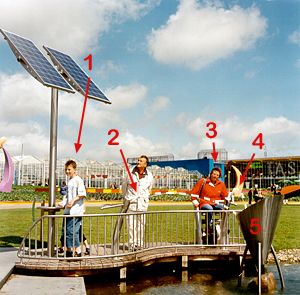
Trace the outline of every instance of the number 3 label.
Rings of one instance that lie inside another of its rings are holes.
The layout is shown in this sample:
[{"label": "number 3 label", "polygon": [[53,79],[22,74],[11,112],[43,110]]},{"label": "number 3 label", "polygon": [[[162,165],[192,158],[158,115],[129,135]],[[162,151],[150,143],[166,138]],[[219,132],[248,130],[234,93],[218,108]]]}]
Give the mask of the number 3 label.
[{"label": "number 3 label", "polygon": [[257,222],[262,220],[259,218],[252,218],[250,225],[250,227],[257,227],[257,231],[253,231],[251,228],[250,231],[252,234],[259,234],[261,231],[261,225],[257,223],[254,222],[258,221]]},{"label": "number 3 label", "polygon": [[216,129],[217,125],[213,122],[211,122],[207,124],[206,127],[209,127],[209,125],[213,125],[211,126],[213,127],[208,130],[213,132],[213,134],[211,135],[208,133],[206,133],[206,136],[209,138],[215,138],[217,136],[217,132]]}]

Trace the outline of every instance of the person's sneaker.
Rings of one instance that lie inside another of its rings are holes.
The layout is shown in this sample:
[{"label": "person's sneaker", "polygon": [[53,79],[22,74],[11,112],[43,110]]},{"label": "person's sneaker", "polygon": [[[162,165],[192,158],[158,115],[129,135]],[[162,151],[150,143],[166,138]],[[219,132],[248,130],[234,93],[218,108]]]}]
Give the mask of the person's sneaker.
[{"label": "person's sneaker", "polygon": [[64,249],[59,247],[58,252],[59,253],[64,253]]},{"label": "person's sneaker", "polygon": [[74,258],[75,257],[81,257],[82,255],[82,253],[80,252],[75,252]]},{"label": "person's sneaker", "polygon": [[66,251],[66,257],[73,257],[73,253],[69,251]]},{"label": "person's sneaker", "polygon": [[87,255],[90,255],[90,248],[86,248],[86,252],[83,254]]}]

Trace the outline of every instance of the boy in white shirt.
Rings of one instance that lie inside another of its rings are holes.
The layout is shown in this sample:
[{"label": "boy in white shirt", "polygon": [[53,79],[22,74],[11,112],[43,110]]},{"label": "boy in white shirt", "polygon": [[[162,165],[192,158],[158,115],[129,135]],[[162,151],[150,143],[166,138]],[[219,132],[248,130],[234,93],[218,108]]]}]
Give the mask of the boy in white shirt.
[{"label": "boy in white shirt", "polygon": [[[75,161],[70,160],[65,163],[65,173],[70,179],[68,183],[67,199],[66,204],[64,211],[64,215],[83,215],[84,211],[84,197],[86,196],[86,192],[85,187],[83,181],[80,177],[76,175],[76,170],[77,166]],[[79,240],[79,232],[80,226],[82,219],[81,217],[75,217],[75,225],[73,229],[73,217],[66,217],[66,242],[67,248],[66,257],[73,257],[72,248],[75,247],[75,257],[81,257],[81,252]],[[74,246],[73,243],[73,231],[74,233]]]}]

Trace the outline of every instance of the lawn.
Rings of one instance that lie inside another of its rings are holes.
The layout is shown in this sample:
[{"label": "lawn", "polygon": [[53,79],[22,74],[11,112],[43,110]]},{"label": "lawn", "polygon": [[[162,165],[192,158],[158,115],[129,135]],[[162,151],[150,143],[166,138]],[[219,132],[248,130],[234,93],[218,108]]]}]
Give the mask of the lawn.
[{"label": "lawn", "polygon": [[[0,210],[0,247],[18,247],[27,231],[32,224],[32,209],[6,209],[4,210]],[[273,246],[277,251],[281,249],[300,249],[300,241],[299,237],[300,227],[300,221],[299,217],[300,213],[300,205],[283,205],[273,242]],[[161,205],[157,206],[153,205],[149,207],[149,211],[159,211],[182,210],[190,210],[192,206],[190,205]],[[113,213],[119,212],[119,208],[113,209],[109,209],[102,212],[98,206],[96,207],[86,207],[86,214]],[[172,222],[174,223],[178,222],[180,227],[182,217],[180,214],[174,214]],[[93,226],[92,231],[95,232],[98,230],[102,233],[104,230],[104,226],[100,223],[97,225]],[[163,215],[159,214],[155,218],[154,223],[154,227],[157,221],[160,225],[160,220],[165,218]],[[106,230],[111,230],[111,219],[109,218],[106,226]],[[36,219],[40,213],[36,208],[35,217]],[[189,224],[192,226],[193,221],[191,219]],[[168,220],[168,225],[170,225],[171,220]],[[234,207],[234,209],[240,209],[241,208]],[[89,236],[88,231],[85,235]],[[184,234],[184,229],[182,229],[182,233]],[[87,221],[85,226],[88,226]]]}]

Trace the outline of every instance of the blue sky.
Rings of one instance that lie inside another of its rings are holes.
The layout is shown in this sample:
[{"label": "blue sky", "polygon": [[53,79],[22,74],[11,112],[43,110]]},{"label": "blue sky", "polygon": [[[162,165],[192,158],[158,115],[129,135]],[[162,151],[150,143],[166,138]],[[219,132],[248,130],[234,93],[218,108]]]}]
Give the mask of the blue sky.
[{"label": "blue sky", "polygon": [[[167,0],[118,0],[52,1],[22,0],[0,2],[0,28],[30,39],[44,52],[42,44],[71,55],[113,102],[111,106],[89,99],[87,104],[81,139],[82,146],[77,155],[73,144],[77,142],[84,99],[80,94],[69,94],[59,91],[58,158],[63,159],[69,156],[82,160],[89,158],[102,162],[106,160],[121,162],[120,148],[126,156],[173,154],[176,159],[193,159],[201,149],[211,149],[214,141],[217,148],[226,148],[230,159],[250,158],[254,152],[256,157],[263,157],[264,150],[252,145],[253,140],[261,133],[269,156],[299,155],[300,137],[299,101],[300,89],[300,0],[225,1]],[[20,155],[23,142],[27,153],[41,158],[49,153],[50,89],[35,81],[17,62],[6,41],[0,35],[0,116],[1,136],[7,137],[6,147],[11,155]],[[119,131],[118,146],[107,145],[112,136],[107,134],[112,128]],[[206,136],[208,122],[216,123],[217,136],[211,139]],[[93,57],[93,70],[88,71],[88,63],[84,60],[90,53]]]}]

